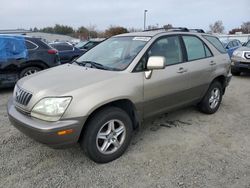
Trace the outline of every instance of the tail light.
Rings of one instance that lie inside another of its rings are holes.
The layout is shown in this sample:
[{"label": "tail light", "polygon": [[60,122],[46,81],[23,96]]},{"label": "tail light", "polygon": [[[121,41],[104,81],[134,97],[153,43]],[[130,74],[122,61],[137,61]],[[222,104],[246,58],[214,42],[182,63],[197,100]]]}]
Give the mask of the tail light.
[{"label": "tail light", "polygon": [[48,52],[48,54],[57,54],[59,52],[57,50],[53,49],[49,49]]}]

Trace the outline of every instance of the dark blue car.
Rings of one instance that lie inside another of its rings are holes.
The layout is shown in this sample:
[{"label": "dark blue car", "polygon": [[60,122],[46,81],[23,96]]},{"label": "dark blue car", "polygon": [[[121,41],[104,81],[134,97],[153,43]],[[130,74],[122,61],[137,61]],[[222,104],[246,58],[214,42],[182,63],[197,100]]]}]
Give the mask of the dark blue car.
[{"label": "dark blue car", "polygon": [[82,55],[86,52],[85,50],[81,50],[68,43],[64,42],[59,42],[57,43],[51,43],[50,45],[57,50],[58,50],[58,52],[60,59],[61,63],[63,64],[72,62],[74,59]]},{"label": "dark blue car", "polygon": [[230,57],[231,58],[234,51],[235,50],[243,45],[241,43],[239,40],[235,39],[232,40],[224,41],[223,40],[223,44],[228,53]]},{"label": "dark blue car", "polygon": [[21,78],[35,73],[42,70],[59,65],[60,65],[60,61],[57,50],[54,49],[50,46],[45,43],[39,38],[35,38],[27,36],[20,35],[0,35],[0,88],[11,87],[15,84],[17,80]]}]

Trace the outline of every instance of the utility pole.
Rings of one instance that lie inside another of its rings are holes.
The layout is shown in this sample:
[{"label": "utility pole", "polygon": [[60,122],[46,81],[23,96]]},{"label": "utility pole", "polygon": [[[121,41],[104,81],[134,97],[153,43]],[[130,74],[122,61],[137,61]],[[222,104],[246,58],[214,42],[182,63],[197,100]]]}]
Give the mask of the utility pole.
[{"label": "utility pole", "polygon": [[149,10],[144,10],[144,30],[146,30],[146,15],[148,11]]}]

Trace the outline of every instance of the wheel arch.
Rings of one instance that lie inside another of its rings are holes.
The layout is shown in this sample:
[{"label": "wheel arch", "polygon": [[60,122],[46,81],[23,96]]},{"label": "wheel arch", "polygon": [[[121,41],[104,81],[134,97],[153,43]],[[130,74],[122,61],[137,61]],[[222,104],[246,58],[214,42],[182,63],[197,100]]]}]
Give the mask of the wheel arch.
[{"label": "wheel arch", "polygon": [[28,67],[37,67],[42,69],[43,70],[49,68],[49,67],[45,62],[38,60],[34,61],[28,61],[22,64],[22,65],[19,70],[20,73],[23,69],[24,69]]},{"label": "wheel arch", "polygon": [[218,76],[215,78],[214,79],[211,83],[210,86],[213,82],[218,81],[220,83],[221,83],[223,91],[223,95],[224,95],[226,87],[226,77],[223,75],[219,75],[221,76]]},{"label": "wheel arch", "polygon": [[120,99],[113,101],[109,102],[97,107],[96,109],[92,110],[90,114],[86,120],[83,127],[81,131],[81,136],[80,134],[79,140],[81,139],[87,127],[88,122],[93,118],[96,113],[105,108],[112,107],[117,107],[123,110],[128,114],[131,119],[133,126],[133,128],[134,130],[138,128],[140,124],[140,121],[139,116],[137,112],[136,108],[134,104],[131,100],[127,99]]}]

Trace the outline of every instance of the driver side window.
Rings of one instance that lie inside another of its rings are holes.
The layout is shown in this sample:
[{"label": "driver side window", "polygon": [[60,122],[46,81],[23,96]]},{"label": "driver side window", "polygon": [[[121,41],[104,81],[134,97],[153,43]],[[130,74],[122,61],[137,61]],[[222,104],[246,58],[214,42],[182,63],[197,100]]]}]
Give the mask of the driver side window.
[{"label": "driver side window", "polygon": [[175,64],[183,62],[183,58],[181,46],[180,41],[178,36],[168,36],[159,39],[155,42],[152,45],[149,49],[144,55],[138,64],[135,69],[135,71],[142,71],[146,70],[146,64],[148,60],[149,57],[154,56],[162,56],[166,58],[166,66]]}]

